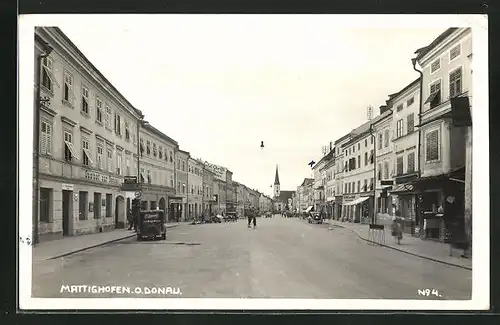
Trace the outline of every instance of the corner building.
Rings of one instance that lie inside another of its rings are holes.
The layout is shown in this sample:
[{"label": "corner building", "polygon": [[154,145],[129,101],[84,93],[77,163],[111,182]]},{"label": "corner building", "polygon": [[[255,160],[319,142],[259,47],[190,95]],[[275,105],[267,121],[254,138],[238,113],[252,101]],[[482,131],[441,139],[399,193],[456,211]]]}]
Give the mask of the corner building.
[{"label": "corner building", "polygon": [[39,212],[38,229],[40,241],[69,236],[100,232],[122,227],[126,224],[126,195],[120,188],[125,175],[137,175],[137,151],[138,142],[137,125],[142,115],[98,70],[58,27],[40,27],[35,29],[35,63],[42,50],[42,44],[46,43],[54,49],[49,56],[42,60],[41,66],[35,65],[40,74],[40,96],[49,99],[40,106],[39,137]]}]

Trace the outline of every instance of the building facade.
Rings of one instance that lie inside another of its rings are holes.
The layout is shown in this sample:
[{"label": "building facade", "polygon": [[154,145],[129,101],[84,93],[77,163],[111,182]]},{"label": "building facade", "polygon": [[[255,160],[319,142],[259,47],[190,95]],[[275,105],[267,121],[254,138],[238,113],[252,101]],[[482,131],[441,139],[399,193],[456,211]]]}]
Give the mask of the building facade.
[{"label": "building facade", "polygon": [[203,166],[203,211],[205,216],[211,216],[214,212],[215,214],[214,207],[217,203],[216,197],[215,199],[214,195],[214,190],[213,192],[215,174],[211,171],[206,168],[205,167],[204,163],[200,161]]},{"label": "building facade", "polygon": [[334,214],[335,206],[335,192],[336,188],[335,181],[335,170],[336,166],[335,155],[335,147],[331,146],[330,151],[326,159],[325,165],[323,169],[324,176],[325,196],[326,213],[328,218],[332,218]]},{"label": "building facade", "polygon": [[178,149],[175,159],[176,163],[175,173],[176,191],[176,197],[169,201],[169,205],[172,209],[173,220],[178,221],[185,221],[188,217],[187,213],[188,209],[188,198],[189,194],[188,190],[189,186],[188,179],[188,162],[190,158],[190,153],[184,150]]},{"label": "building facade", "polygon": [[[39,156],[38,168],[39,172],[38,211],[37,227],[40,241],[67,236],[99,232],[121,227],[126,223],[126,194],[120,189],[126,174],[137,175],[137,122],[142,119],[142,113],[131,105],[80,51],[59,28],[51,27],[35,28],[35,61],[42,65],[35,64],[35,75],[40,77],[40,97],[48,99],[42,101],[39,108],[35,95],[35,107],[40,113],[40,120],[35,122],[39,128],[38,150]],[[46,44],[52,48],[51,54],[39,61],[38,57],[43,51]],[[35,92],[39,83],[36,79]]]},{"label": "building facade", "polygon": [[396,215],[401,218],[408,221],[405,230],[408,232],[413,232],[415,226],[420,223],[417,212],[416,205],[416,201],[417,197],[414,188],[413,183],[419,176],[420,172],[419,159],[419,141],[418,118],[420,111],[420,77],[398,92],[389,96],[387,103],[392,112],[392,127],[393,161],[389,164],[390,168],[388,170],[385,164],[383,165],[382,180],[393,180],[394,184],[388,195],[391,199],[391,207],[387,212],[382,206],[381,211],[390,215]]},{"label": "building facade", "polygon": [[314,200],[314,193],[312,189],[312,185],[314,184],[314,179],[310,178],[305,178],[299,187],[298,185],[296,192],[297,194],[298,208],[298,212],[303,213],[307,212],[313,208]]},{"label": "building facade", "polygon": [[343,181],[345,170],[344,155],[344,151],[342,148],[343,145],[348,142],[351,138],[351,133],[345,135],[334,142],[335,150],[335,155],[334,159],[335,163],[335,176],[334,174],[335,181],[335,195],[334,218],[339,221],[342,217],[343,205],[344,183]]},{"label": "building facade", "polygon": [[187,197],[188,207],[188,219],[191,220],[201,218],[203,195],[203,169],[204,165],[194,158],[190,157],[188,160],[188,182],[189,186],[188,190],[189,192]]},{"label": "building facade", "polygon": [[376,178],[375,187],[375,202],[376,216],[375,221],[382,219],[391,222],[392,208],[392,201],[388,194],[388,190],[392,188],[392,183],[394,161],[392,124],[393,118],[393,111],[386,106],[381,106],[379,109],[382,116],[378,121],[372,124],[372,128],[375,140],[375,156],[374,173]]},{"label": "building facade", "polygon": [[470,233],[470,224],[465,226],[465,179],[466,161],[467,145],[471,127],[470,114],[470,106],[472,94],[472,32],[470,28],[449,28],[428,46],[418,50],[416,59],[422,71],[422,98],[420,126],[420,141],[422,148],[420,157],[421,177],[415,182],[415,186],[419,192],[418,211],[422,220],[420,231],[422,235],[428,238],[435,238],[442,241],[446,240],[448,233],[455,231],[460,234],[464,231]]},{"label": "building facade", "polygon": [[[141,209],[146,210],[162,209],[168,217],[169,210],[168,207],[168,201],[175,196],[174,179],[174,153],[178,145],[177,142],[161,132],[149,124],[143,124],[140,128],[140,141],[141,145],[139,162],[140,166],[139,182],[142,182]],[[126,156],[125,166],[127,167],[126,173],[128,173],[130,162]],[[128,206],[130,206],[129,199],[127,199]]]}]

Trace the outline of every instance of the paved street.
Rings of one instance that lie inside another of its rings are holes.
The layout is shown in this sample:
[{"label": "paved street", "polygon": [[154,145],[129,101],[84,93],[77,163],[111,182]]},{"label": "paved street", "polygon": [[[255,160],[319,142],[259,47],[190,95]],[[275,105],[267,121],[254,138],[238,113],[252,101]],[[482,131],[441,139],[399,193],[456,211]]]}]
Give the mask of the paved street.
[{"label": "paved street", "polygon": [[33,269],[33,297],[178,297],[164,294],[136,295],[132,293],[119,295],[82,293],[60,293],[61,285],[111,285],[129,287],[167,287],[180,288],[183,297],[234,298],[349,298],[424,299],[417,294],[418,289],[437,289],[443,299],[470,299],[472,272],[423,259],[382,247],[370,246],[349,230],[340,228],[329,229],[329,225],[312,225],[303,220],[295,219],[284,219],[277,216],[271,219],[258,218],[258,229],[247,229],[245,220],[220,224],[192,225],[184,224],[169,230],[167,241],[139,242],[132,238],[95,248],[60,259],[36,262]]}]

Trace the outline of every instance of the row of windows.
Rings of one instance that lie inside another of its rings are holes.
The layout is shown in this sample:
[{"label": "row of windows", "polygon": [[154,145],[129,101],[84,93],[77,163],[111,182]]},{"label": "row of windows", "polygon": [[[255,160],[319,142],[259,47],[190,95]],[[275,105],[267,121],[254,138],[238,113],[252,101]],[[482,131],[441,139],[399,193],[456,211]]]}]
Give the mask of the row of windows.
[{"label": "row of windows", "polygon": [[[449,98],[452,98],[462,94],[463,88],[463,82],[462,78],[463,72],[461,66],[453,71],[449,75]],[[446,100],[447,99],[442,97],[442,89],[441,80],[437,80],[430,84],[430,94],[424,104],[429,104],[430,108],[434,108]]]},{"label": "row of windows", "polygon": [[[346,156],[356,152],[356,146],[358,151],[362,150],[361,149],[361,142],[360,142],[356,144],[358,145],[357,146],[355,145],[344,150],[344,155]],[[368,146],[368,138],[365,138],[364,141],[364,145],[366,149]],[[370,136],[370,144],[373,145],[373,137]]]},{"label": "row of windows", "polygon": [[[414,104],[414,97],[409,98],[406,102],[406,107],[409,107]],[[404,103],[399,104],[396,108],[397,113],[398,112],[402,111],[404,107]]]},{"label": "row of windows", "polygon": [[[450,62],[459,57],[461,53],[461,48],[459,43],[458,45],[452,48],[449,52],[449,60]],[[437,71],[441,68],[441,58],[437,58],[434,62],[431,63],[431,73],[435,73]]]},{"label": "row of windows", "polygon": [[406,133],[404,131],[404,119],[401,119],[396,122],[396,138],[398,138],[402,137],[406,134],[409,134],[413,132],[415,130],[414,113],[411,113],[407,115],[406,120]]},{"label": "row of windows", "polygon": [[[344,171],[349,171],[361,168],[361,166],[362,160],[360,155],[358,155],[356,160],[356,157],[350,158],[346,161],[345,162]],[[373,150],[372,148],[370,151],[370,156],[368,156],[368,152],[364,152],[364,166],[367,166],[368,164],[372,164],[374,163]]]},{"label": "row of windows", "polygon": [[[373,191],[374,187],[374,185],[373,178],[369,179],[364,179],[363,183],[360,182],[362,181],[344,183],[344,194],[356,193],[369,191]],[[367,182],[370,181],[370,183]],[[356,186],[357,183],[357,188]]]},{"label": "row of windows", "polygon": [[[124,134],[126,142],[132,139],[134,144],[136,143],[137,134],[130,130],[131,123],[128,121],[123,121],[122,116],[116,111],[113,113],[109,104],[105,102],[96,93],[95,100],[96,113],[95,118],[97,123],[104,126],[109,130],[111,130],[111,118],[113,115],[114,123],[113,129],[116,135],[120,137]],[[53,63],[52,58],[46,56],[42,62],[42,86],[53,94],[54,92],[54,84],[59,85],[53,71]],[[74,91],[74,79],[72,74],[67,71],[64,71],[63,99],[63,103],[68,106],[73,107],[77,98]],[[85,86],[82,82],[81,91],[81,105],[80,109],[83,114],[90,117],[90,91],[88,86]]]},{"label": "row of windows", "polygon": [[153,143],[149,140],[146,141],[146,145],[144,147],[144,141],[141,137],[140,142],[140,151],[142,156],[146,151],[146,155],[156,157],[159,159],[163,159],[168,162],[173,163],[173,151],[171,150],[168,151],[161,146],[157,147],[156,143]]}]

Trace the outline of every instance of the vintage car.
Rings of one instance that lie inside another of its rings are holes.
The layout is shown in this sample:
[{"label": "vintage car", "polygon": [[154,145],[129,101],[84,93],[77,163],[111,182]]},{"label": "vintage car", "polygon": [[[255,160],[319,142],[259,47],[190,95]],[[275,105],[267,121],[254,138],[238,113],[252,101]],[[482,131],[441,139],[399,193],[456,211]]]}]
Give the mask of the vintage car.
[{"label": "vintage car", "polygon": [[323,219],[322,215],[318,212],[311,212],[308,218],[308,223],[314,223],[321,224],[323,223]]},{"label": "vintage car", "polygon": [[139,212],[137,228],[137,240],[150,239],[156,239],[159,237],[164,240],[166,239],[166,223],[165,212],[162,210],[143,210]]}]

